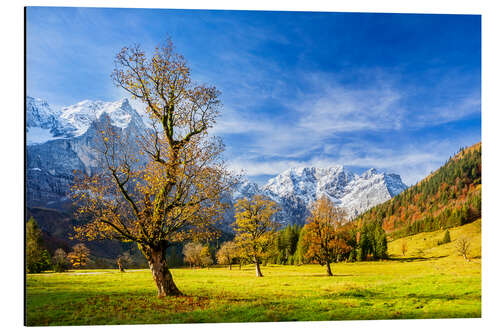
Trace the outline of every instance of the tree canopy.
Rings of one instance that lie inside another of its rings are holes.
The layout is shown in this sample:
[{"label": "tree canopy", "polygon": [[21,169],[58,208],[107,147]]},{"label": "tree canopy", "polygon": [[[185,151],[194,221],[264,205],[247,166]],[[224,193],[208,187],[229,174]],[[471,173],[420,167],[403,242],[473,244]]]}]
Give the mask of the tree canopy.
[{"label": "tree canopy", "polygon": [[305,232],[304,238],[307,248],[305,255],[307,258],[322,265],[326,265],[328,275],[332,277],[330,263],[337,261],[337,257],[350,251],[351,247],[346,242],[343,236],[344,231],[341,226],[346,223],[346,214],[342,209],[336,206],[324,195],[314,203],[310,215],[304,228]]},{"label": "tree canopy", "polygon": [[273,215],[279,211],[278,205],[273,201],[261,195],[256,195],[251,199],[245,198],[239,199],[235,205],[236,214],[235,215],[236,220],[234,227],[236,234],[235,240],[241,252],[241,256],[254,263],[256,267],[256,276],[261,277],[260,265],[263,259],[267,258],[272,254],[270,250],[273,248],[275,235],[279,224],[272,219]]}]

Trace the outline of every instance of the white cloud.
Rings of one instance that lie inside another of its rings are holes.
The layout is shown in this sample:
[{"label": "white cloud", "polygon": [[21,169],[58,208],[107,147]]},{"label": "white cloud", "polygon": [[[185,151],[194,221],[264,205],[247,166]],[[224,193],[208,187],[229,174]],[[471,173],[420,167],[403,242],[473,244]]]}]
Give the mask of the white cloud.
[{"label": "white cloud", "polygon": [[238,172],[243,170],[246,175],[252,177],[264,175],[270,177],[274,176],[290,168],[312,166],[324,168],[339,165],[363,168],[373,167],[381,171],[399,174],[407,185],[412,185],[443,165],[449,157],[456,153],[458,146],[466,146],[477,142],[477,136],[466,136],[457,142],[450,140],[435,140],[422,144],[417,144],[391,148],[380,146],[374,143],[360,141],[355,143],[340,145],[337,156],[316,156],[303,160],[291,159],[259,160],[254,157],[239,157],[229,161],[230,168]]},{"label": "white cloud", "polygon": [[430,112],[424,112],[417,115],[412,125],[416,127],[422,127],[430,125],[437,125],[459,120],[481,112],[481,99],[479,95],[474,94],[461,97],[458,98],[438,107],[431,108]]}]

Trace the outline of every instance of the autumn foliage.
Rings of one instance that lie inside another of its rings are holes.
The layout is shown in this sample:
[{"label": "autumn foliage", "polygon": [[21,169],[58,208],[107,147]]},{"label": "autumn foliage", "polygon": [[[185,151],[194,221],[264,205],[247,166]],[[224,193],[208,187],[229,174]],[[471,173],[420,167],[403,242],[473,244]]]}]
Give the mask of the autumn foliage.
[{"label": "autumn foliage", "polygon": [[235,242],[231,241],[226,241],[228,242],[223,243],[219,250],[216,252],[217,263],[223,265],[228,265],[230,270],[232,265],[234,260],[239,257],[239,253],[240,251],[237,244]]},{"label": "autumn foliage", "polygon": [[71,264],[74,268],[82,268],[87,265],[90,261],[90,251],[83,243],[79,243],[72,247],[73,251],[69,253],[68,253],[67,257]]},{"label": "autumn foliage", "polygon": [[347,243],[344,238],[345,231],[342,227],[346,221],[345,212],[340,208],[335,206],[327,197],[323,196],[314,203],[310,215],[304,228],[304,240],[307,249],[305,253],[305,257],[313,262],[326,266],[327,270],[327,275],[332,276],[330,263],[336,262],[338,257],[347,253],[352,249]]},{"label": "autumn foliage", "polygon": [[462,149],[454,156],[449,159],[443,166],[415,185],[402,192],[390,200],[374,207],[364,213],[355,220],[354,224],[358,226],[369,224],[377,224],[382,225],[385,231],[394,239],[423,232],[427,232],[454,227],[475,221],[481,216],[481,142],[470,147]]},{"label": "autumn foliage", "polygon": [[263,277],[262,273],[260,269],[260,264],[271,256],[277,229],[279,225],[273,219],[273,215],[279,211],[278,205],[273,201],[261,195],[256,195],[251,199],[245,198],[239,199],[235,205],[236,210],[234,227],[236,234],[235,241],[238,247],[241,257],[255,264],[257,277]]},{"label": "autumn foliage", "polygon": [[180,294],[169,271],[165,256],[166,250],[175,242],[209,238],[217,235],[216,226],[227,206],[221,199],[224,194],[229,193],[236,180],[226,168],[221,158],[223,145],[220,139],[209,137],[207,130],[213,126],[220,111],[219,91],[214,87],[192,83],[189,67],[183,56],[175,52],[172,42],[168,40],[157,48],[149,59],[139,46],[125,47],[117,54],[112,78],[115,84],[130,93],[132,97],[144,103],[153,128],[135,138],[124,137],[120,129],[109,124],[100,130],[100,140],[95,145],[101,159],[103,172],[92,175],[81,175],[74,187],[74,196],[79,206],[78,214],[91,222],[75,228],[78,237],[89,239],[111,238],[136,243],[148,261],[156,283],[159,297]]}]

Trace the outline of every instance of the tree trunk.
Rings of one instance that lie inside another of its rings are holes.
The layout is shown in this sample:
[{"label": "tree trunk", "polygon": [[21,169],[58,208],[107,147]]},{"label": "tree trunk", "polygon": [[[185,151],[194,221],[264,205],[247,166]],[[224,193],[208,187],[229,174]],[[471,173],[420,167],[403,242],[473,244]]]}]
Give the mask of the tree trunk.
[{"label": "tree trunk", "polygon": [[327,262],[326,265],[327,271],[327,275],[329,276],[333,276],[332,271],[331,273],[330,262]]},{"label": "tree trunk", "polygon": [[256,276],[259,277],[263,277],[263,276],[260,269],[260,264],[258,260],[255,261],[256,269]]},{"label": "tree trunk", "polygon": [[118,259],[117,264],[120,272],[124,272],[124,269],[121,263],[121,261],[122,260]]},{"label": "tree trunk", "polygon": [[174,282],[171,274],[168,268],[163,249],[157,250],[159,249],[154,250],[152,248],[149,252],[148,260],[150,268],[152,272],[153,278],[157,286],[158,292],[158,297],[161,298],[166,296],[183,295],[176,286]]},{"label": "tree trunk", "polygon": [[232,267],[230,263],[229,265],[229,269],[232,270]]}]

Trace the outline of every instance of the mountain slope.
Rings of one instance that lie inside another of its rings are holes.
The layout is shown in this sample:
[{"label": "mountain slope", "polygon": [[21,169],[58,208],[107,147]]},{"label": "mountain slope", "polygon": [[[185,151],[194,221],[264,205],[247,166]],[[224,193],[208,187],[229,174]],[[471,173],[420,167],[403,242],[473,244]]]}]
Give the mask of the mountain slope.
[{"label": "mountain slope", "polygon": [[461,150],[441,167],[416,185],[409,188],[385,203],[374,207],[354,221],[359,225],[366,223],[380,223],[393,239],[426,231],[430,231],[458,226],[471,222],[481,217],[481,142]]},{"label": "mountain slope", "polygon": [[[475,259],[481,258],[481,218],[473,222],[460,226],[454,227],[449,229],[451,242],[439,245],[439,242],[443,239],[445,231],[439,230],[419,233],[419,234],[408,236],[394,240],[388,243],[388,251],[391,258],[432,257],[436,258],[443,257],[456,258],[461,262],[465,262],[456,249],[457,241],[461,239],[466,239],[470,241],[470,258]],[[405,255],[402,254],[401,246],[404,241],[407,247]]]},{"label": "mountain slope", "polygon": [[[27,136],[27,158],[26,162],[27,182],[27,204],[31,207],[35,206],[60,208],[68,204],[68,196],[75,170],[91,174],[99,169],[99,157],[94,147],[98,138],[100,129],[109,125],[114,126],[121,135],[128,138],[132,146],[136,145],[135,136],[145,131],[146,127],[141,117],[130,105],[127,99],[123,99],[116,102],[86,101],[64,108],[59,112],[53,111],[47,103],[41,100],[28,97],[27,102]],[[36,136],[41,130],[45,131],[46,136]]]}]

